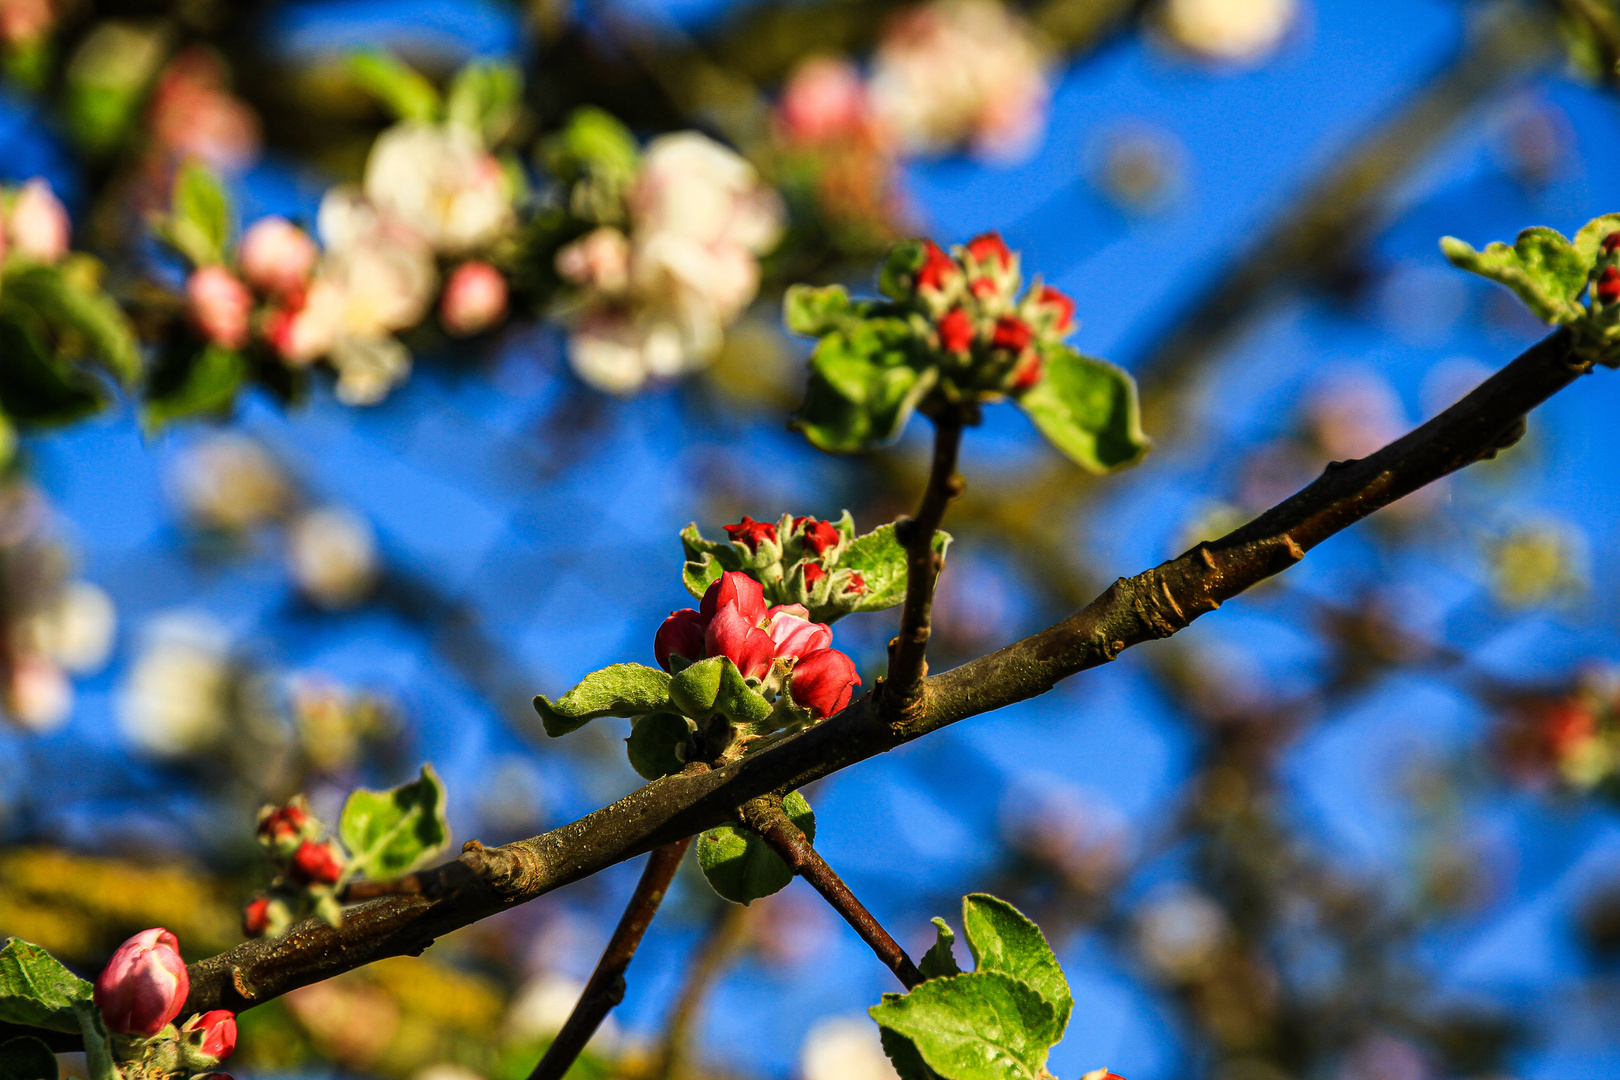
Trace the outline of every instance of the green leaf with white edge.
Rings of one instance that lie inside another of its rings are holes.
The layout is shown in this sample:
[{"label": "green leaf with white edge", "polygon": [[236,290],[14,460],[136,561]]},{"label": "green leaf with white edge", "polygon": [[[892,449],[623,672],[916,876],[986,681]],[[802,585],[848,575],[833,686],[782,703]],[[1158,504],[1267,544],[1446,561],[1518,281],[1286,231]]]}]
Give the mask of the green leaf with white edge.
[{"label": "green leaf with white edge", "polygon": [[935,917],[931,920],[937,932],[936,943],[926,951],[918,966],[919,970],[925,979],[950,977],[962,973],[953,954],[955,935],[943,918]]},{"label": "green leaf with white edge", "polygon": [[195,265],[200,266],[224,262],[226,245],[230,234],[230,203],[222,182],[209,167],[193,159],[180,167],[173,186],[171,211],[166,230],[169,241]]},{"label": "green leaf with white edge", "polygon": [[374,97],[399,120],[430,122],[438,120],[443,112],[443,103],[438,91],[429,80],[396,57],[383,52],[365,52],[349,56],[348,67],[350,76],[360,88]]},{"label": "green leaf with white edge", "polygon": [[112,1037],[105,1024],[100,1010],[90,999],[75,1001],[73,1008],[85,1049],[88,1080],[122,1080],[120,1071],[113,1056]]},{"label": "green leaf with white edge", "polygon": [[1081,354],[1067,345],[1056,344],[1043,349],[1043,377],[1016,400],[1047,439],[1071,460],[1090,472],[1102,473],[1137,462],[1152,445],[1142,430],[1136,384],[1131,376],[1115,365]]},{"label": "green leaf with white edge", "polygon": [[[792,880],[793,873],[784,861],[756,834],[739,826],[723,825],[701,834],[697,842],[699,864],[707,880],[722,898],[746,906],[754,900],[781,890]],[[814,842],[815,820],[809,804],[799,792],[793,791],[783,799],[783,810],[809,841]]]},{"label": "green leaf with white edge", "polygon": [[840,284],[818,287],[800,284],[789,287],[784,297],[784,322],[792,333],[807,336],[819,336],[838,329],[847,319],[860,313],[866,305],[858,305],[851,301],[846,288]]},{"label": "green leaf with white edge", "polygon": [[690,722],[684,717],[673,713],[661,712],[639,717],[626,741],[629,762],[638,774],[649,781],[680,772],[686,765],[682,755],[692,730]]},{"label": "green leaf with white edge", "polygon": [[870,333],[870,322],[857,328],[836,331],[822,338],[813,355],[805,402],[790,423],[819,449],[832,453],[852,453],[887,444],[898,438],[914,410],[939,379],[937,368],[929,367],[919,371],[905,363],[906,355],[891,336]]},{"label": "green leaf with white edge", "polygon": [[1030,986],[1002,972],[985,971],[926,981],[904,995],[885,994],[881,1003],[868,1009],[875,1022],[911,1040],[927,1065],[946,1080],[1042,1080],[1051,1042],[1046,1040],[1055,1023],[1051,1006]]},{"label": "green leaf with white edge", "polygon": [[557,737],[570,733],[591,720],[604,716],[633,717],[668,709],[670,676],[660,669],[637,664],[626,663],[613,665],[587,675],[580,683],[554,702],[540,694],[534,698],[534,707],[541,717],[547,736]]},{"label": "green leaf with white edge", "polygon": [[478,132],[488,145],[494,145],[511,132],[521,113],[523,81],[520,69],[511,63],[487,61],[474,61],[460,68],[448,91],[445,111],[448,120]]},{"label": "green leaf with white edge", "polygon": [[40,1039],[28,1036],[9,1039],[0,1043],[0,1080],[58,1080],[60,1075],[57,1058],[48,1045]]},{"label": "green leaf with white edge", "polygon": [[73,1013],[74,1002],[90,1000],[93,985],[74,974],[43,948],[12,936],[0,950],[0,1022],[70,1033],[79,1031],[79,1024]]},{"label": "green leaf with white edge", "polygon": [[1589,268],[1596,262],[1602,242],[1608,235],[1620,230],[1620,213],[1611,213],[1594,218],[1577,231],[1571,242],[1576,255],[1584,267]]},{"label": "green leaf with white edge", "polygon": [[[880,611],[903,603],[908,577],[905,550],[896,537],[894,523],[889,523],[853,540],[840,557],[839,568],[857,570],[862,576],[866,587],[854,610],[860,612]],[[936,531],[933,542],[934,550],[943,558],[952,538],[946,531]]]},{"label": "green leaf with white edge", "polygon": [[1004,900],[982,893],[974,893],[963,898],[963,920],[965,937],[975,961],[975,971],[999,971],[1028,984],[1053,1008],[1056,1028],[1050,1041],[1054,1043],[1060,1039],[1072,1012],[1073,1004],[1070,988],[1051,948],[1037,925]]},{"label": "green leaf with white edge", "polygon": [[340,817],[339,836],[351,855],[348,872],[361,873],[374,880],[387,880],[411,872],[435,858],[450,845],[450,831],[446,814],[446,791],[431,765],[423,764],[418,780],[384,791],[357,789],[346,800]]},{"label": "green leaf with white edge", "polygon": [[743,566],[742,552],[729,541],[710,541],[702,536],[696,523],[691,523],[680,533],[686,560],[682,576],[683,584],[694,597],[701,599],[709,586],[725,572],[739,570]]},{"label": "green leaf with white edge", "polygon": [[733,662],[728,657],[718,656],[695,662],[669,680],[668,701],[687,717],[700,722],[718,713],[734,724],[753,725],[764,721],[771,715],[771,706],[760,694],[751,688]]},{"label": "green leaf with white edge", "polygon": [[82,358],[96,361],[126,386],[134,382],[141,373],[141,359],[135,331],[127,315],[112,297],[89,282],[94,271],[79,264],[76,273],[65,272],[75,265],[66,263],[59,266],[32,265],[6,275],[3,287],[9,302],[27,304],[49,328],[57,350],[57,360],[73,361]]},{"label": "green leaf with white edge", "polygon": [[1478,252],[1468,244],[1453,237],[1443,237],[1440,243],[1443,252],[1454,265],[1506,285],[1542,320],[1554,324],[1573,322],[1585,313],[1576,300],[1585,284],[1590,265],[1561,234],[1549,228],[1535,227],[1522,231],[1513,246],[1494,241]]},{"label": "green leaf with white edge", "polygon": [[173,421],[203,414],[226,413],[234,403],[236,393],[248,374],[247,360],[240,352],[217,344],[210,344],[197,352],[176,383],[148,396],[142,408],[142,424],[150,435]]},{"label": "green leaf with white edge", "polygon": [[711,585],[725,573],[725,568],[719,560],[712,555],[705,553],[695,561],[689,561],[684,564],[682,574],[682,582],[692,596],[700,600]]}]

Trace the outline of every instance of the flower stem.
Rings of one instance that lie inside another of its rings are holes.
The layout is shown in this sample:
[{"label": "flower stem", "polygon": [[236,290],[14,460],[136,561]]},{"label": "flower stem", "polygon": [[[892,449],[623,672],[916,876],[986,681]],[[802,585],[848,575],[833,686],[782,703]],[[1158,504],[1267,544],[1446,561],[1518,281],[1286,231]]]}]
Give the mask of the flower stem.
[{"label": "flower stem", "polygon": [[942,522],[950,501],[962,493],[964,483],[956,468],[963,427],[963,418],[948,409],[934,417],[935,437],[930,475],[916,516],[899,522],[897,534],[907,551],[907,589],[898,633],[889,645],[889,671],[883,693],[905,712],[920,696],[922,681],[927,674],[926,647],[931,631],[931,612],[937,578],[944,560],[934,549],[934,535]]}]

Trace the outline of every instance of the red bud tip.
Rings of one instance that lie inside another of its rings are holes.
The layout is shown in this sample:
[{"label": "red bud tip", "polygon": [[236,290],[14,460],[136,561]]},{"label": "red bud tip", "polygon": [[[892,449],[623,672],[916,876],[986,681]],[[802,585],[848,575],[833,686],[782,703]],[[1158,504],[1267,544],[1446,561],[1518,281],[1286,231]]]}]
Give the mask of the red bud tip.
[{"label": "red bud tip", "polygon": [[301,883],[330,885],[336,883],[342,875],[343,865],[330,845],[306,841],[297,849],[290,868],[290,876]]},{"label": "red bud tip", "polygon": [[1053,315],[1053,327],[1060,332],[1065,332],[1071,328],[1074,322],[1075,304],[1074,300],[1055,288],[1044,285],[1038,299],[1038,306]]},{"label": "red bud tip", "polygon": [[938,331],[941,347],[950,352],[966,353],[970,348],[974,337],[974,328],[971,320],[962,308],[954,308],[939,320]]},{"label": "red bud tip", "polygon": [[761,539],[773,541],[777,540],[776,526],[769,522],[756,521],[744,514],[742,521],[735,525],[726,525],[722,527],[733,542],[740,542],[756,552]]},{"label": "red bud tip", "polygon": [[1004,315],[997,319],[992,337],[992,346],[1015,352],[1021,352],[1033,341],[1033,332],[1027,324],[1016,316]]},{"label": "red bud tip", "polygon": [[1599,277],[1596,288],[1596,293],[1599,300],[1604,303],[1613,303],[1620,299],[1620,271],[1612,266],[1605,269]]},{"label": "red bud tip", "polygon": [[1620,244],[1620,231],[1612,232],[1605,236],[1601,244],[1602,250],[1605,254],[1612,254]]},{"label": "red bud tip", "polygon": [[955,260],[931,240],[924,240],[924,261],[916,273],[916,289],[923,290],[942,291],[950,277],[960,271]]},{"label": "red bud tip", "polygon": [[807,586],[813,585],[817,581],[827,576],[825,571],[820,565],[813,563],[806,563],[804,567],[804,579]]},{"label": "red bud tip", "polygon": [[1009,268],[1012,258],[1012,253],[998,232],[992,231],[973,238],[967,245],[968,253],[976,260],[982,263],[994,259],[1002,269]]},{"label": "red bud tip", "polygon": [[841,535],[835,525],[830,521],[805,518],[795,520],[795,528],[799,527],[800,522],[809,522],[803,526],[802,541],[805,547],[814,551],[818,556],[837,546],[841,539]]},{"label": "red bud tip", "polygon": [[851,594],[858,595],[864,593],[866,587],[863,576],[858,571],[852,571],[846,588]]},{"label": "red bud tip", "polygon": [[250,901],[244,908],[242,919],[242,927],[245,934],[251,937],[261,936],[267,931],[269,924],[269,918],[268,909],[270,901],[267,897],[260,896]]}]

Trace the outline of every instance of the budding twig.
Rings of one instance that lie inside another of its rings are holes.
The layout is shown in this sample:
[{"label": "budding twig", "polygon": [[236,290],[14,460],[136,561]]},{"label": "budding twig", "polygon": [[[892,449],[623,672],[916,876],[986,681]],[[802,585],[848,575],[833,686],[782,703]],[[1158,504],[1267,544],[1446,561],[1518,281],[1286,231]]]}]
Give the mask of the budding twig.
[{"label": "budding twig", "polygon": [[772,795],[751,800],[738,810],[743,823],[762,838],[796,874],[816,889],[859,935],[908,990],[924,981],[920,972],[901,947],[854,895],[837,874],[815,850],[802,832],[783,811],[780,799]]},{"label": "budding twig", "polygon": [[934,550],[934,534],[941,524],[950,501],[962,493],[963,480],[955,471],[963,428],[962,416],[947,408],[934,417],[935,433],[933,457],[928,481],[916,516],[897,524],[897,535],[907,550],[907,590],[897,636],[890,644],[890,663],[883,693],[905,713],[918,697],[927,672],[926,647],[931,631],[931,615],[935,586],[944,559]]},{"label": "budding twig", "polygon": [[530,1075],[530,1080],[562,1080],[608,1013],[623,1000],[625,989],[624,974],[660,904],[692,839],[686,838],[654,849],[624,913],[572,1012]]}]

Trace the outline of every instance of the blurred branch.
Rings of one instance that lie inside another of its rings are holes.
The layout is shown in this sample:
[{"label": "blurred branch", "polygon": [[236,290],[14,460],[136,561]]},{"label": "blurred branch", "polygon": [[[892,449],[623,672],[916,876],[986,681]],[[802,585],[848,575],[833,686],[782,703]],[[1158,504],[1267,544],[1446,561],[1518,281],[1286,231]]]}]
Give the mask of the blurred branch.
[{"label": "blurred branch", "polygon": [[747,827],[761,837],[792,870],[817,890],[895,975],[907,990],[923,982],[921,974],[902,948],[855,896],[782,809],[780,798],[763,796],[745,803],[739,810],[739,815]]},{"label": "blurred branch", "polygon": [[730,964],[745,939],[751,907],[723,902],[698,947],[697,954],[688,969],[687,976],[668,1019],[659,1062],[650,1074],[660,1080],[678,1080],[688,1073],[688,1063],[691,1056],[692,1031],[702,1003],[718,978]]},{"label": "blurred branch", "polygon": [[963,480],[956,470],[964,419],[949,407],[933,418],[935,434],[932,462],[927,484],[916,516],[897,523],[896,534],[907,549],[907,590],[897,635],[890,645],[890,666],[884,688],[898,714],[907,712],[917,699],[918,689],[927,672],[926,647],[931,630],[931,615],[936,582],[944,560],[934,549],[934,537],[950,503],[963,489]]},{"label": "blurred branch", "polygon": [[1306,551],[1390,503],[1453,471],[1491,456],[1522,434],[1525,413],[1588,371],[1573,357],[1569,333],[1560,330],[1538,343],[1441,414],[1363,460],[1330,463],[1319,479],[1247,525],[1132,578],[1118,580],[1083,610],[1043,631],[922,683],[920,705],[908,719],[869,693],[839,714],[756,753],[708,773],[664,777],[573,823],[533,838],[496,848],[476,848],[460,859],[477,878],[447,895],[390,897],[351,907],[338,928],[310,919],[276,939],[251,941],[191,966],[190,1013],[225,1007],[237,1011],[383,957],[419,953],[440,936],[650,850],[733,819],[738,806],[763,794],[781,794],[951,724],[1046,692],[1062,679],[1112,660],[1129,646],[1170,636],[1229,599],[1300,561]]}]

